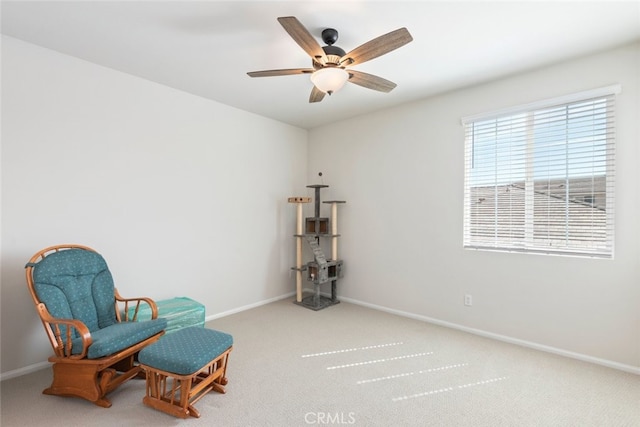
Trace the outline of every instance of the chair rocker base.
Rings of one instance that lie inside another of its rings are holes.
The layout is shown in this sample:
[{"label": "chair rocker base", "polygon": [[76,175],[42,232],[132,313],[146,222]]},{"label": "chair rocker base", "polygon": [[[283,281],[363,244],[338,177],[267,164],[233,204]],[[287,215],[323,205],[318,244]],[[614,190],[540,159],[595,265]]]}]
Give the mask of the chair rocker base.
[{"label": "chair rocker base", "polygon": [[99,371],[97,366],[85,365],[80,367],[76,364],[60,363],[53,364],[53,380],[51,386],[43,390],[43,394],[70,397],[78,397],[89,401],[101,407],[108,408],[113,404],[104,396],[114,389],[120,384],[136,376],[141,372],[141,368],[136,366],[124,373],[119,373],[114,369],[109,368]]},{"label": "chair rocker base", "polygon": [[144,370],[134,362],[140,349],[158,340],[163,333],[155,335],[120,353],[101,359],[68,360],[68,358],[50,357],[48,361],[52,362],[53,378],[51,386],[43,390],[43,394],[70,397],[78,397],[91,402],[101,407],[108,408],[112,405],[106,395],[123,383],[135,377],[144,378],[145,374]]}]

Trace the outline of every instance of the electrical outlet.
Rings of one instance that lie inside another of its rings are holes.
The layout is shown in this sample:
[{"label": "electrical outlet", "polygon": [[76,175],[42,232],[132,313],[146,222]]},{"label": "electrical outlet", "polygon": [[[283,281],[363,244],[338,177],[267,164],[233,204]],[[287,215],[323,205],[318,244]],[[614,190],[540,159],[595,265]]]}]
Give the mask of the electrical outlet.
[{"label": "electrical outlet", "polygon": [[472,300],[472,296],[469,294],[465,294],[464,299],[464,305],[467,306],[472,306],[473,301]]}]

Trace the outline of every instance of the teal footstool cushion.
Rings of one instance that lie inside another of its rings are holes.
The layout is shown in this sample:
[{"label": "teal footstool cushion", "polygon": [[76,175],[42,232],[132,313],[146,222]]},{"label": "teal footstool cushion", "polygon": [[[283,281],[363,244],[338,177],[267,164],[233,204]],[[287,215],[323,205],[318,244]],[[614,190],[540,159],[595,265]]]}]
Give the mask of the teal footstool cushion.
[{"label": "teal footstool cushion", "polygon": [[172,334],[163,336],[156,342],[140,351],[138,359],[140,363],[156,369],[180,375],[194,374],[233,345],[233,337],[227,333],[195,326],[178,330]]}]

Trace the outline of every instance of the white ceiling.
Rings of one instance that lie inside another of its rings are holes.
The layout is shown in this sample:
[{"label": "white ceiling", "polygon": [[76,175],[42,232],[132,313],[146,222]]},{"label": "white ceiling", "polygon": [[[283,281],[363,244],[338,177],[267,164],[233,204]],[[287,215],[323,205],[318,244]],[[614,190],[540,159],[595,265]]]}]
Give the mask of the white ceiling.
[{"label": "white ceiling", "polygon": [[[640,0],[623,2],[541,1],[520,2],[512,1],[298,1],[105,1],[43,2],[2,0],[1,33],[251,112],[304,128],[310,128],[466,86],[503,77],[640,39]],[[249,78],[246,72],[269,69],[310,67],[310,58],[289,36],[275,18],[280,16],[296,16],[321,43],[320,32],[327,27],[338,29],[340,36],[336,45],[348,51],[371,39],[401,27],[407,27],[415,41],[385,55],[353,68],[396,82],[398,87],[387,94],[348,84],[340,91],[318,103],[309,104],[308,99],[312,86],[307,75]]]}]

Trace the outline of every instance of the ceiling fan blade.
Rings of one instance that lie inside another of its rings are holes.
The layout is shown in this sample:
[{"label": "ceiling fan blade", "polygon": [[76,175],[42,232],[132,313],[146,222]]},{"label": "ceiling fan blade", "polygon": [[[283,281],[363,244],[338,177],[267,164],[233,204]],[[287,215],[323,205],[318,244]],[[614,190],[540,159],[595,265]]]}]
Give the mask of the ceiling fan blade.
[{"label": "ceiling fan blade", "polygon": [[277,18],[280,23],[298,45],[299,44],[308,55],[321,64],[325,64],[327,60],[325,53],[321,46],[305,27],[301,24],[297,18],[292,16],[288,17],[281,17]]},{"label": "ceiling fan blade", "polygon": [[367,88],[387,93],[394,89],[397,85],[390,81],[377,76],[353,70],[346,70],[350,75],[348,82]]},{"label": "ceiling fan blade", "polygon": [[295,69],[283,69],[269,70],[249,72],[247,74],[251,77],[261,77],[280,76],[300,74],[311,74],[316,70],[309,68],[297,68]]},{"label": "ceiling fan blade", "polygon": [[380,56],[396,49],[414,40],[405,27],[401,28],[373,39],[354,49],[343,56],[339,64],[348,66],[362,63]]},{"label": "ceiling fan blade", "polygon": [[325,95],[325,92],[320,91],[317,87],[313,86],[309,99],[309,103],[321,102]]}]

